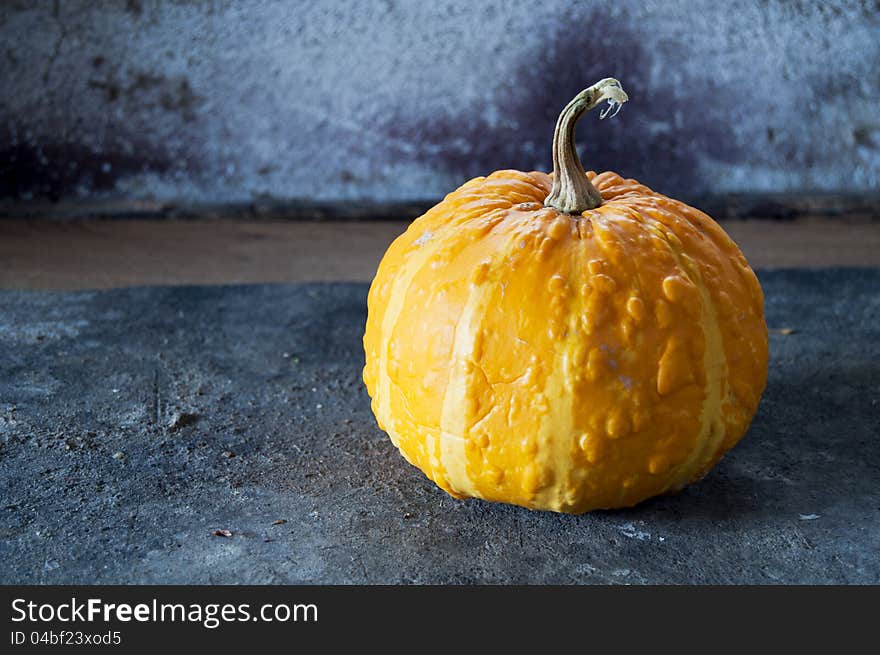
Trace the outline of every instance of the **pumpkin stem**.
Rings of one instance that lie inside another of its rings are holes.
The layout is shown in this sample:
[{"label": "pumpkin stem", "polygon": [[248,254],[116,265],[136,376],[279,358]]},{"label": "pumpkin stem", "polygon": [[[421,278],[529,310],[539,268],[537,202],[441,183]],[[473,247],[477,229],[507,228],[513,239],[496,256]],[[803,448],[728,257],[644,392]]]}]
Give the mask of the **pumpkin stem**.
[{"label": "pumpkin stem", "polygon": [[554,181],[551,191],[545,200],[544,205],[565,213],[578,214],[601,205],[603,201],[599,192],[588,179],[578,156],[575,143],[575,131],[576,123],[583,114],[599,105],[603,100],[607,100],[609,106],[600,113],[600,119],[604,119],[610,112],[613,117],[628,98],[618,80],[611,78],[606,78],[581,92],[562,110],[556,125],[553,142]]}]

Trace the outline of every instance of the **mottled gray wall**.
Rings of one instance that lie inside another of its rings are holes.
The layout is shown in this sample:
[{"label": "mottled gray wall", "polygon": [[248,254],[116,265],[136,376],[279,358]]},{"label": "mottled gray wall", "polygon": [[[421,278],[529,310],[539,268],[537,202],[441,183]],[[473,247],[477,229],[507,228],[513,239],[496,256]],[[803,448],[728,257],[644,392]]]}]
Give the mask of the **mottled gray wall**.
[{"label": "mottled gray wall", "polygon": [[466,1],[304,2],[265,0],[168,2],[159,0],[5,2],[0,8],[0,144],[1,196],[29,199],[103,195],[205,202],[249,202],[256,198],[410,200],[442,195],[469,177],[504,167],[547,169],[553,124],[559,110],[576,91],[606,75],[620,78],[632,99],[612,122],[588,116],[579,131],[585,163],[596,169],[613,169],[670,193],[729,191],[874,191],[880,178],[880,11],[876,2],[542,2]]}]

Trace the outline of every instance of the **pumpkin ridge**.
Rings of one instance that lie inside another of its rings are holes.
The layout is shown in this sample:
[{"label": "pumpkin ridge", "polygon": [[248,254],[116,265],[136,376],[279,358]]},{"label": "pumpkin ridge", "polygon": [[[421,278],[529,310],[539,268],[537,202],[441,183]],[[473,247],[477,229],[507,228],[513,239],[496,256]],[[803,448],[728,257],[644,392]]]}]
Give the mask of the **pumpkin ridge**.
[{"label": "pumpkin ridge", "polygon": [[475,365],[468,353],[473,354],[475,340],[481,329],[481,322],[485,317],[485,302],[491,291],[491,283],[485,281],[479,284],[473,284],[455,326],[450,366],[450,375],[443,398],[440,428],[440,460],[446,480],[455,491],[463,495],[472,497],[477,495],[476,485],[468,470],[467,461],[467,445],[470,428],[466,407],[471,396],[470,381],[471,369]]},{"label": "pumpkin ridge", "polygon": [[[634,266],[630,258],[621,256],[632,237],[632,231],[643,229],[643,221],[632,221],[627,206],[619,203],[608,203],[595,210],[593,243],[597,260],[589,262],[588,267],[591,290],[588,307],[601,308],[606,317],[595,325],[592,337],[594,343],[599,342],[599,349],[609,346],[616,349],[606,353],[606,357],[614,357],[602,366],[613,370],[599,373],[593,383],[606,398],[615,392],[615,378],[631,367],[626,354],[634,347],[622,330],[629,317],[626,307],[633,294],[642,299],[639,267]],[[629,394],[624,393],[620,401],[616,402],[619,416],[612,412],[601,416],[601,425],[589,427],[591,439],[602,443],[595,447],[605,452],[596,465],[599,479],[607,480],[610,474],[608,460],[631,461],[637,448],[632,445],[632,439],[640,439],[640,431],[635,423],[638,408]],[[643,499],[640,491],[645,471],[632,470],[615,483],[616,495],[593,498],[586,509],[628,506]],[[645,367],[636,365],[632,369],[633,381],[637,389],[653,385]],[[611,434],[608,424],[619,421],[632,427],[632,433],[622,437]],[[596,298],[592,298],[606,285],[608,276],[613,282],[613,291]],[[619,300],[625,294],[626,301]]]},{"label": "pumpkin ridge", "polygon": [[[728,370],[727,391],[722,400],[722,415],[726,436],[722,446],[725,451],[732,447],[747,430],[756,409],[766,383],[767,371],[767,345],[766,324],[763,318],[763,293],[755,275],[736,244],[712,218],[681,202],[658,194],[660,202],[654,210],[662,220],[662,224],[681,241],[692,239],[694,234],[703,234],[710,247],[695,240],[694,246],[701,248],[703,260],[708,255],[711,261],[703,261],[704,266],[712,264],[718,267],[717,277],[726,283],[713,285],[709,291],[714,307],[724,321],[719,323]],[[739,318],[724,312],[725,304],[729,307],[732,301],[729,294],[739,295],[748,292],[747,300],[755,305],[750,308],[739,303]],[[732,327],[731,319],[738,323],[742,320],[747,309],[753,310],[748,323],[739,327]],[[763,361],[762,367],[747,375],[742,367]],[[738,379],[761,380],[759,388],[749,384],[744,388]],[[758,325],[763,331],[763,335],[753,335],[750,325]]]},{"label": "pumpkin ridge", "polygon": [[[446,240],[448,234],[460,230],[471,230],[473,235],[470,242],[471,247],[478,249],[484,248],[498,227],[503,224],[510,210],[493,205],[480,211],[443,224],[448,230],[437,229],[432,239],[438,244],[428,255],[414,266],[413,274],[406,289],[402,291],[402,305],[387,336],[391,338],[399,326],[406,307],[418,306],[417,302],[410,297],[413,284],[420,278],[435,257],[450,247],[450,242]],[[450,489],[450,483],[447,479],[443,459],[444,434],[441,411],[436,418],[437,422],[432,428],[424,430],[426,437],[423,446],[425,456],[429,461],[429,467],[419,466],[437,484],[457,497],[463,497],[464,492]],[[477,182],[471,181],[466,184],[468,191],[467,198],[450,193],[450,201],[461,200],[469,207],[478,206],[481,186],[487,178],[482,178]],[[445,398],[452,380],[453,371],[450,366],[441,398]],[[459,308],[459,315],[455,320],[460,321],[467,304],[466,300]],[[411,423],[418,426],[428,425],[421,416]],[[458,251],[446,266],[455,266],[454,262],[464,251]],[[401,393],[401,397],[405,400],[405,394]]]},{"label": "pumpkin ridge", "polygon": [[726,393],[727,363],[717,309],[705,284],[700,273],[686,255],[677,252],[678,257],[691,280],[697,287],[701,298],[701,321],[705,342],[705,349],[703,367],[706,378],[705,387],[705,396],[701,412],[701,423],[695,447],[690,458],[677,468],[677,473],[688,483],[700,477],[699,472],[707,469],[707,465],[722,455],[719,451],[724,441],[725,428],[721,419],[723,397]]},{"label": "pumpkin ridge", "polygon": [[[670,480],[678,480],[670,486],[679,489],[694,479],[707,463],[713,460],[724,440],[725,428],[720,421],[721,409],[726,386],[727,360],[716,307],[696,265],[680,248],[681,241],[672,231],[672,227],[658,220],[649,214],[644,214],[644,220],[654,226],[658,233],[662,234],[679,268],[695,286],[700,296],[700,316],[699,321],[705,343],[702,366],[705,378],[700,416],[700,425],[689,457],[674,466],[667,476]],[[670,215],[670,210],[663,211],[658,208],[654,210]],[[670,233],[675,237],[675,241],[669,238]]]},{"label": "pumpkin ridge", "polygon": [[586,263],[588,259],[587,249],[592,245],[589,240],[582,238],[580,222],[585,219],[578,217],[577,232],[578,237],[572,248],[571,278],[576,281],[571,292],[568,317],[569,346],[565,362],[568,368],[565,372],[565,383],[568,387],[569,404],[568,411],[570,417],[565,435],[567,441],[564,452],[557,451],[558,462],[568,462],[564,469],[564,475],[560,475],[557,511],[570,512],[582,505],[581,493],[574,479],[583,465],[574,455],[578,448],[578,436],[576,428],[578,404],[584,400],[577,394],[577,381],[580,374],[579,365],[579,354],[582,349],[580,342],[575,336],[579,334],[581,318],[585,310],[584,295],[582,291],[583,282],[589,279],[589,272]]},{"label": "pumpkin ridge", "polygon": [[[491,277],[485,278],[478,269],[474,274],[468,296],[456,323],[449,368],[450,378],[444,394],[440,430],[440,459],[447,479],[459,494],[481,497],[485,491],[481,489],[482,465],[478,470],[472,464],[468,453],[474,429],[487,418],[491,410],[471,412],[460,408],[468,408],[479,390],[475,385],[478,374],[483,376],[486,385],[492,393],[494,386],[482,367],[482,342],[485,338],[487,324],[492,314],[488,309],[501,282]],[[487,271],[494,270],[515,246],[519,238],[522,212],[508,209],[492,228],[495,238],[502,241],[500,245],[489,248],[488,233],[478,245],[489,251],[478,266]]]},{"label": "pumpkin ridge", "polygon": [[[562,346],[553,350],[553,362],[545,379],[543,394],[548,403],[548,411],[542,420],[540,431],[550,444],[547,461],[545,465],[550,482],[537,492],[534,506],[560,511],[565,507],[565,493],[571,462],[571,449],[574,420],[574,396],[571,392],[571,368],[573,360],[574,341],[571,337],[575,315],[573,309],[575,293],[573,285],[578,239],[562,238],[558,247],[567,249],[566,270],[557,270],[552,274],[563,278],[566,291],[564,305],[558,309],[558,315],[565,317],[555,329],[555,338]],[[562,214],[557,220],[570,222],[573,217]],[[560,296],[549,299],[552,304]],[[549,283],[552,276],[547,275]]]},{"label": "pumpkin ridge", "polygon": [[[429,242],[420,245],[415,264],[410,261],[413,251],[411,242],[407,251],[400,253],[401,260],[405,260],[404,268],[405,274],[397,277],[389,295],[389,300],[383,315],[378,340],[380,344],[378,373],[379,377],[375,401],[383,415],[391,406],[391,382],[388,370],[388,350],[391,345],[391,337],[401,314],[405,307],[406,296],[413,281],[430,261],[432,257],[444,247],[445,241],[442,237],[456,225],[455,220],[438,224]],[[402,442],[392,416],[383,417],[377,416],[384,425],[394,445],[403,453]],[[426,468],[433,473],[436,463],[432,454],[436,448],[429,442],[425,447],[425,453],[429,461],[416,463],[407,456],[407,460],[420,468]],[[428,231],[434,226],[429,223],[425,228],[416,220],[408,230],[423,230]],[[445,487],[442,480],[437,480],[434,475],[430,475],[440,486]],[[470,183],[467,183],[447,197],[452,196]],[[435,215],[442,218],[442,212],[437,211]]]}]

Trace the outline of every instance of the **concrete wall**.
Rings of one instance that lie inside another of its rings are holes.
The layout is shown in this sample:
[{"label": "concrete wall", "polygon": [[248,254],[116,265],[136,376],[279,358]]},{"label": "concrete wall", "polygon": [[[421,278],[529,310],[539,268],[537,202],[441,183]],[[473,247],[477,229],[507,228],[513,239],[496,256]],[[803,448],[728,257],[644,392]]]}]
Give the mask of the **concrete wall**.
[{"label": "concrete wall", "polygon": [[596,115],[584,119],[579,132],[585,164],[596,169],[613,169],[674,195],[722,191],[874,191],[880,177],[880,11],[876,2],[695,1],[586,3],[440,0],[352,2],[119,0],[115,2],[7,0],[0,5],[0,197],[27,199],[107,196],[210,202],[250,202],[258,198],[331,200],[365,198],[387,202],[440,196],[468,178],[503,167],[548,169],[553,124],[560,108],[580,89],[607,75],[620,78],[632,99],[614,120],[599,123]]}]

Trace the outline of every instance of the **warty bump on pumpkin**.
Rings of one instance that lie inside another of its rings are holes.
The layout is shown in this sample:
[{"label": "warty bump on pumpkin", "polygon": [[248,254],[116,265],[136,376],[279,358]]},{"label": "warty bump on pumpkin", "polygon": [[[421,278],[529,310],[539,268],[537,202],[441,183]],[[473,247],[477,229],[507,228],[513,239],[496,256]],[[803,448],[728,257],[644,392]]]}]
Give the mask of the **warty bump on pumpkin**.
[{"label": "warty bump on pumpkin", "polygon": [[377,421],[406,459],[453,496],[478,498],[567,513],[628,506],[702,478],[744,434],[757,408],[766,381],[768,345],[761,286],[737,246],[710,216],[612,172],[583,172],[574,144],[575,121],[586,111],[607,100],[611,110],[628,99],[617,80],[606,79],[580,93],[561,113],[553,143],[554,174],[504,170],[470,180],[412,223],[385,253],[369,292],[364,377]]}]

